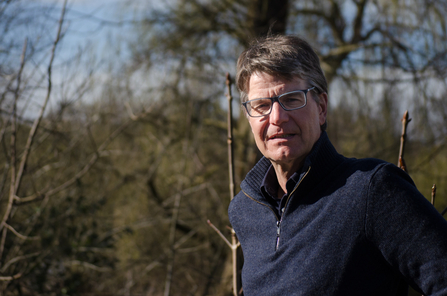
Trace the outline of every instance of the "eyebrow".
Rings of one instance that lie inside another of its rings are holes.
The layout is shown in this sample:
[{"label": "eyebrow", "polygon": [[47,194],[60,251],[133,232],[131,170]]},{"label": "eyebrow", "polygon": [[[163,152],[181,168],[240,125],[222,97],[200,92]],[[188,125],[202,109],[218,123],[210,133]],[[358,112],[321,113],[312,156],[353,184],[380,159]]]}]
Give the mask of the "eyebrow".
[{"label": "eyebrow", "polygon": [[310,88],[304,89],[300,89],[286,92],[282,94],[275,96],[267,97],[263,97],[246,100],[248,101],[246,102],[250,101],[264,99],[270,99],[277,98],[284,95],[295,92],[304,92],[309,91],[314,88],[316,87],[312,87]]}]

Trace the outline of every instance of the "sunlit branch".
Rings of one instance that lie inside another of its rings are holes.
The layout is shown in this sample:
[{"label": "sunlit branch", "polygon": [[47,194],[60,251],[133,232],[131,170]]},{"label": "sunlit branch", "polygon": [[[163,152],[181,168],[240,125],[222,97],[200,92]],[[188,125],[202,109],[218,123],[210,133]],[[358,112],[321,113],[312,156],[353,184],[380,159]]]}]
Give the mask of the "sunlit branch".
[{"label": "sunlit branch", "polygon": [[0,276],[0,281],[10,281],[15,280],[21,277],[22,275],[23,274],[19,273],[13,276]]},{"label": "sunlit branch", "polygon": [[433,184],[431,194],[431,204],[433,205],[435,204],[436,192],[436,184]]},{"label": "sunlit branch", "polygon": [[217,229],[212,222],[209,221],[211,220],[207,220],[207,222],[211,228],[213,228],[216,232],[225,242],[232,250],[233,246],[226,237],[222,234],[220,230]]},{"label": "sunlit branch", "polygon": [[[227,130],[228,136],[227,140],[228,148],[229,177],[230,197],[230,201],[235,197],[234,175],[233,140],[233,129],[232,122],[233,118],[232,113],[232,99],[231,90],[232,80],[228,72],[226,75],[226,81],[227,91],[226,95],[228,102],[228,113],[227,122],[228,126]],[[232,278],[233,286],[233,295],[238,296],[241,289],[241,282],[239,277],[238,268],[239,264],[238,255],[238,248],[240,247],[240,243],[237,238],[234,230],[231,228],[231,242],[208,220],[207,222],[219,235],[232,250],[232,266],[233,280]]]},{"label": "sunlit branch", "polygon": [[3,225],[8,229],[15,235],[21,239],[26,240],[37,240],[41,238],[39,237],[31,237],[23,235],[18,232],[10,225],[6,223]]},{"label": "sunlit branch", "polygon": [[407,172],[407,170],[404,158],[404,152],[406,137],[407,126],[408,124],[411,120],[409,117],[408,111],[405,111],[405,112],[402,119],[402,131],[400,141],[400,146],[398,162],[398,167]]}]

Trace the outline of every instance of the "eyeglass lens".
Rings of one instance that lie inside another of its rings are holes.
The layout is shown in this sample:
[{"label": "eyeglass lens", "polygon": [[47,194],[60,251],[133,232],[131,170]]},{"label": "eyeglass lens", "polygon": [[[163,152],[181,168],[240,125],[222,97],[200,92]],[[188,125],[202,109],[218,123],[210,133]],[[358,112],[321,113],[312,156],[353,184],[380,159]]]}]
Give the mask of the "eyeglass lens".
[{"label": "eyeglass lens", "polygon": [[[296,91],[291,93],[285,94],[279,97],[278,100],[284,109],[287,110],[297,109],[304,106],[306,103],[306,97],[304,92],[300,91]],[[269,114],[271,112],[273,101],[270,97],[269,99],[257,99],[247,102],[248,111],[251,116],[261,116]]]}]

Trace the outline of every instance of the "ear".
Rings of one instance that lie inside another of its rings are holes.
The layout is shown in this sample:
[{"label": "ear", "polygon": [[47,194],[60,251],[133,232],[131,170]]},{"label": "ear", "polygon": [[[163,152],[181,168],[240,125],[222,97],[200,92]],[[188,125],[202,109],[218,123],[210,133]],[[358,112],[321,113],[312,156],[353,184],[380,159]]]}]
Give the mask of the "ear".
[{"label": "ear", "polygon": [[319,120],[320,126],[324,124],[326,121],[327,114],[327,110],[328,98],[327,93],[322,93],[318,95],[319,97],[319,104],[318,102],[319,108]]}]

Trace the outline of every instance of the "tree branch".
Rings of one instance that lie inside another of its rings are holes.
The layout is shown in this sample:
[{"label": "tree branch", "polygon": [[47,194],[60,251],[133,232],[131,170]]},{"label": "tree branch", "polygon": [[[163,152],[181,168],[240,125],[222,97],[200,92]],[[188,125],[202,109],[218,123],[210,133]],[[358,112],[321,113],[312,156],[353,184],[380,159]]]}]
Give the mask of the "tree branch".
[{"label": "tree branch", "polygon": [[5,224],[4,226],[8,229],[14,234],[18,237],[24,240],[38,240],[41,238],[39,237],[33,237],[25,236],[16,231],[12,226],[6,223]]},{"label": "tree branch", "polygon": [[34,139],[37,131],[41,122],[49,100],[51,95],[52,89],[52,67],[55,56],[55,52],[61,37],[62,26],[65,14],[66,4],[67,6],[67,0],[64,0],[64,5],[63,3],[61,15],[59,20],[57,34],[52,47],[50,59],[47,71],[48,79],[47,78],[48,83],[47,92],[44,102],[40,110],[39,116],[34,122],[29,134],[21,160],[21,161],[17,175],[16,182],[14,190],[14,194],[17,194],[23,175],[24,171]]},{"label": "tree branch", "polygon": [[210,220],[207,220],[207,222],[210,226],[211,228],[212,226],[213,230],[215,230],[217,234],[221,237],[230,248],[233,249],[233,246],[226,237],[222,234],[220,230],[215,226],[214,225]]},{"label": "tree branch", "polygon": [[9,220],[13,205],[15,197],[15,188],[16,180],[15,176],[16,150],[16,115],[17,103],[19,96],[20,88],[22,73],[25,63],[25,58],[27,46],[27,39],[25,39],[22,51],[20,68],[17,77],[17,85],[14,94],[14,100],[12,109],[11,130],[11,152],[10,161],[11,177],[10,184],[9,197],[5,213],[0,224],[0,232],[3,228],[2,237],[0,241],[0,263],[3,253],[4,249],[4,245],[6,241],[6,229],[4,229],[8,220]]},{"label": "tree branch", "polygon": [[10,260],[3,265],[0,271],[1,273],[5,273],[8,267],[12,264],[19,261],[33,257],[37,256],[41,254],[41,252],[34,252],[36,253],[27,254],[29,255],[18,256]]},{"label": "tree branch", "polygon": [[357,13],[353,26],[353,35],[351,41],[351,43],[357,43],[363,39],[361,33],[366,4],[367,4],[367,0],[359,0],[361,1],[356,1],[355,3],[357,7]]},{"label": "tree branch", "polygon": [[[15,205],[23,204],[35,201],[36,200],[40,200],[44,198],[55,194],[65,189],[76,182],[79,179],[86,174],[99,158],[101,153],[124,129],[134,122],[134,119],[130,119],[124,123],[115,130],[109,136],[97,149],[91,157],[88,163],[78,172],[70,179],[58,186],[43,193],[36,194],[26,197],[20,198],[16,196]],[[150,113],[152,109],[148,109],[141,113],[136,119],[140,119]]]},{"label": "tree branch", "polygon": [[407,170],[404,159],[404,152],[406,136],[407,125],[411,120],[409,117],[408,111],[405,111],[405,112],[402,119],[402,132],[400,140],[400,146],[398,162],[398,166],[403,170],[406,172],[407,172]]},{"label": "tree branch", "polygon": [[76,260],[71,260],[73,261],[69,261],[65,262],[65,264],[72,265],[79,265],[96,271],[101,272],[108,272],[113,270],[109,267],[100,267],[87,262]]},{"label": "tree branch", "polygon": [[431,194],[431,202],[433,206],[435,204],[436,192],[436,184],[433,184]]},{"label": "tree branch", "polygon": [[0,276],[0,281],[11,281],[19,278],[23,275],[20,273],[17,274],[13,276]]}]

